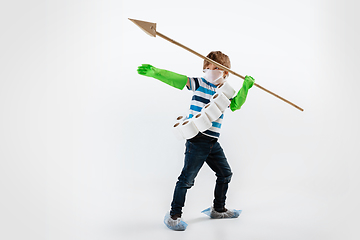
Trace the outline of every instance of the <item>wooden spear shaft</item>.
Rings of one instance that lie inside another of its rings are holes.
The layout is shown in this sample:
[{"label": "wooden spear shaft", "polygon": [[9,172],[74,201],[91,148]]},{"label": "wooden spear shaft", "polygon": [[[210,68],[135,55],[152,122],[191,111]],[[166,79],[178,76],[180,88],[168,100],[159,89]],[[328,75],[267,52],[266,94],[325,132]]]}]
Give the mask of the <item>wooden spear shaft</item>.
[{"label": "wooden spear shaft", "polygon": [[[206,57],[191,49],[164,35],[157,31],[151,26],[150,28],[156,31],[156,35],[161,37],[166,40],[174,44],[179,46],[192,53],[209,62],[220,68],[233,74],[243,79],[245,79],[245,77],[218,63],[207,57]],[[256,83],[254,83],[255,86],[267,92],[280,99],[298,109],[302,111],[304,111],[303,109],[291,102],[274,93],[267,89],[263,87]]]}]

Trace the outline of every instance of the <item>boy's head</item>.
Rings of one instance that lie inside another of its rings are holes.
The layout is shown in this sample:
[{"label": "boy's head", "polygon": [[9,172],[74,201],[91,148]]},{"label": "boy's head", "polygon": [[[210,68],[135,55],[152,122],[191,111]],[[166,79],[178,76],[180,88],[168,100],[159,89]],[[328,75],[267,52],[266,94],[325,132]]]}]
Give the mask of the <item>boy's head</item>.
[{"label": "boy's head", "polygon": [[[207,56],[207,57],[224,66],[230,69],[231,67],[231,65],[229,57],[225,54],[220,51],[211,51]],[[216,66],[205,60],[204,59],[203,69],[210,68],[217,68]],[[229,74],[227,71],[224,71],[224,76],[222,77],[226,78],[224,77]],[[212,70],[214,69],[210,69]]]}]

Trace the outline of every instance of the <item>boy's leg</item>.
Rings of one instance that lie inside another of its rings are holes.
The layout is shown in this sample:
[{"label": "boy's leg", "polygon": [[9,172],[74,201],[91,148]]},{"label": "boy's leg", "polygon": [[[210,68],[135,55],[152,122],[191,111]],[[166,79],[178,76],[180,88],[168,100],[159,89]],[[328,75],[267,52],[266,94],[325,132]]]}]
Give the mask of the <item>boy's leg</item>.
[{"label": "boy's leg", "polygon": [[228,188],[228,183],[230,182],[232,175],[231,169],[228,163],[222,148],[218,142],[216,142],[213,147],[206,161],[209,166],[216,174],[217,178],[214,193],[214,209],[219,211],[223,211],[225,206],[226,195]]},{"label": "boy's leg", "polygon": [[188,189],[194,185],[194,180],[206,159],[210,151],[210,145],[208,142],[196,141],[189,141],[189,139],[186,143],[186,148],[185,155],[184,166],[176,184],[173,197],[173,200],[171,204],[171,208],[170,215],[173,216],[177,214],[180,215],[182,214],[182,208],[185,202],[185,197]]}]

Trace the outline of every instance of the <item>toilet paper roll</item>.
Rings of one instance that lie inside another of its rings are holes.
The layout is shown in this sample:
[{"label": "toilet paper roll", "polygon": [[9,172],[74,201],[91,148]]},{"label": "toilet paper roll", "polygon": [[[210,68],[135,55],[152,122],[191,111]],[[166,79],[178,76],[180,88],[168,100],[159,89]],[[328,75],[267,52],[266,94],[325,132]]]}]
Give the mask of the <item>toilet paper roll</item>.
[{"label": "toilet paper roll", "polygon": [[183,140],[184,138],[183,134],[181,130],[181,124],[183,123],[179,122],[177,122],[173,125],[173,129],[172,130],[174,134],[178,140]]},{"label": "toilet paper roll", "polygon": [[181,125],[180,129],[182,133],[184,138],[187,139],[193,138],[195,136],[199,133],[199,131],[196,126],[193,120],[187,119],[189,120],[184,121]]},{"label": "toilet paper roll", "polygon": [[211,101],[215,102],[216,106],[217,105],[221,112],[224,112],[230,104],[230,100],[226,97],[224,93],[220,92],[221,93],[216,93],[212,96]]},{"label": "toilet paper roll", "polygon": [[202,110],[203,111],[204,111],[210,120],[210,121],[214,121],[218,119],[222,114],[221,110],[219,109],[215,103],[216,102],[211,102],[206,105],[205,106]]},{"label": "toilet paper roll", "polygon": [[186,116],[185,115],[181,115],[176,118],[176,122],[183,122],[186,118]]},{"label": "toilet paper roll", "polygon": [[228,82],[224,82],[222,83],[217,87],[216,91],[220,93],[224,93],[225,96],[229,99],[233,97],[236,91],[232,88]]},{"label": "toilet paper roll", "polygon": [[212,126],[212,123],[206,114],[207,113],[201,112],[200,113],[196,115],[193,119],[194,122],[197,128],[200,132],[206,131],[208,129]]}]

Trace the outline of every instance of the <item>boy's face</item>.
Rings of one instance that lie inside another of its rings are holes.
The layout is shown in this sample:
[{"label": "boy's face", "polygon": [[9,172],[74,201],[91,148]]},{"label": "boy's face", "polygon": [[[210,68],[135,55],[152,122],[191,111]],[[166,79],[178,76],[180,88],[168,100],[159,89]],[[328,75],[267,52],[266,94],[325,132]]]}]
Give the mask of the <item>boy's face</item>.
[{"label": "boy's face", "polygon": [[[211,63],[204,68],[206,69],[215,70],[220,69],[218,67]],[[224,71],[223,76],[224,79],[225,77],[228,73],[227,71],[226,71]]]}]

